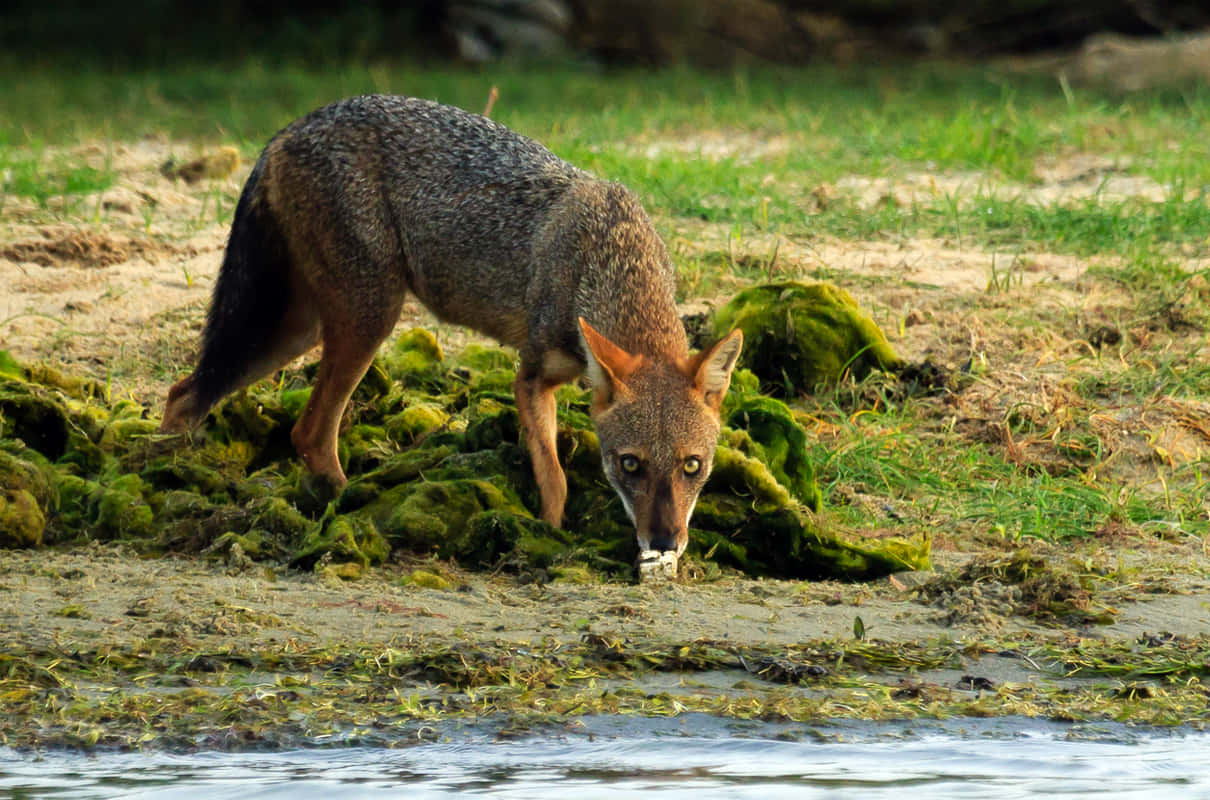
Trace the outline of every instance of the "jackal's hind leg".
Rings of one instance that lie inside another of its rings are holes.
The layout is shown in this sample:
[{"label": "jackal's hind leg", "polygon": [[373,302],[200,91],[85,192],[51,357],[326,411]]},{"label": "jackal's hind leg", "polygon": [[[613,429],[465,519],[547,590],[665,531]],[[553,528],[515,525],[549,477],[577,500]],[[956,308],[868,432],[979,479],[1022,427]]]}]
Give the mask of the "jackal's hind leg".
[{"label": "jackal's hind leg", "polygon": [[292,430],[291,439],[300,457],[311,472],[326,479],[337,490],[348,482],[339,461],[337,446],[340,424],[349,399],[371,364],[385,333],[381,337],[347,336],[333,335],[325,328],[323,350],[318,377],[304,411]]},{"label": "jackal's hind leg", "polygon": [[566,478],[558,459],[556,438],[557,423],[555,390],[561,382],[553,383],[523,366],[513,384],[520,421],[523,426],[536,480],[541,494],[543,520],[557,527],[562,525],[567,492]]}]

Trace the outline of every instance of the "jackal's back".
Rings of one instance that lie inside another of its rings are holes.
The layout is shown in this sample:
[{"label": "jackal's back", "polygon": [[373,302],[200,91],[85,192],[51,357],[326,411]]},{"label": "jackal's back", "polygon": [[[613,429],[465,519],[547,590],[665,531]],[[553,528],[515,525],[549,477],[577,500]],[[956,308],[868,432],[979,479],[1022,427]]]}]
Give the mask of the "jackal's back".
[{"label": "jackal's back", "polygon": [[[284,219],[291,241],[306,242],[320,258],[308,259],[316,282],[338,281],[351,290],[373,292],[388,264],[426,306],[446,320],[475,327],[513,345],[532,272],[534,238],[560,196],[574,183],[592,179],[539,144],[484,117],[428,101],[404,97],[373,95],[350,98],[320,109],[288,126],[269,144],[264,155],[270,203]],[[485,317],[484,301],[490,303],[491,317]]]}]

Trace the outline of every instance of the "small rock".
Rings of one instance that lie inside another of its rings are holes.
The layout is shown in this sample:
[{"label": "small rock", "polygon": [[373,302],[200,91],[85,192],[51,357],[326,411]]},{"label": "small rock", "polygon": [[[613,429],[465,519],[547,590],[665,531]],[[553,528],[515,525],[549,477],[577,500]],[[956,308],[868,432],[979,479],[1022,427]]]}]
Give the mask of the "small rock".
[{"label": "small rock", "polygon": [[226,146],[192,161],[178,165],[171,159],[160,167],[161,174],[168,178],[181,178],[187,183],[193,183],[204,178],[219,179],[228,177],[239,167],[241,159],[238,150],[231,146]]}]

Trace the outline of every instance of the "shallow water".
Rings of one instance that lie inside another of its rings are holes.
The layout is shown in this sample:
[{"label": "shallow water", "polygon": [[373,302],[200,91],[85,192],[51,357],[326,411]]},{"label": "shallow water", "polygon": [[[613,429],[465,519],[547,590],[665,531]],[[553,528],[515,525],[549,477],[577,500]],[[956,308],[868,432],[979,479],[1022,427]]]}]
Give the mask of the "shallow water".
[{"label": "shallow water", "polygon": [[221,800],[228,798],[443,798],[471,794],[494,798],[607,798],[626,797],[695,798],[896,798],[992,798],[1081,797],[1104,792],[1115,798],[1210,797],[1210,734],[1139,731],[1124,727],[1079,729],[1026,721],[899,726],[756,726],[741,738],[691,734],[681,726],[640,726],[655,730],[564,734],[559,736],[502,741],[471,733],[456,740],[390,749],[352,747],[267,753],[131,754],[20,754],[0,749],[0,798],[167,798]]}]

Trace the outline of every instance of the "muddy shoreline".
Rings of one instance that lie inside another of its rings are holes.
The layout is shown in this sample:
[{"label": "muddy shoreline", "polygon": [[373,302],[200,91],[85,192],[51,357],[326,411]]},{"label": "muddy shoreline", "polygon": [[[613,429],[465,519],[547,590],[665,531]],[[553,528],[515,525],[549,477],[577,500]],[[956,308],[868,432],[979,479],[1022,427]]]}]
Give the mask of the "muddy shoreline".
[{"label": "muddy shoreline", "polygon": [[[487,723],[502,737],[570,724],[577,716],[607,714],[665,717],[700,712],[739,724],[752,719],[820,724],[836,719],[876,721],[998,716],[1204,728],[1210,722],[1204,678],[1210,667],[1207,561],[1192,548],[1136,557],[1136,576],[1154,577],[1151,594],[1105,583],[1091,605],[1109,610],[1112,624],[1071,624],[961,605],[970,597],[924,603],[921,589],[968,564],[972,554],[942,553],[934,573],[909,573],[866,584],[725,578],[699,584],[521,584],[509,577],[488,577],[429,562],[387,565],[350,582],[320,570],[308,572],[190,557],[141,558],[121,544],[0,554],[0,743],[20,748],[253,749],[342,744],[403,745],[452,725]],[[427,589],[417,575],[445,575],[448,587]],[[1090,550],[1082,556],[1095,561],[1114,554]],[[1049,554],[1057,562],[1070,563],[1071,553]],[[859,616],[865,638],[854,637]]]}]

